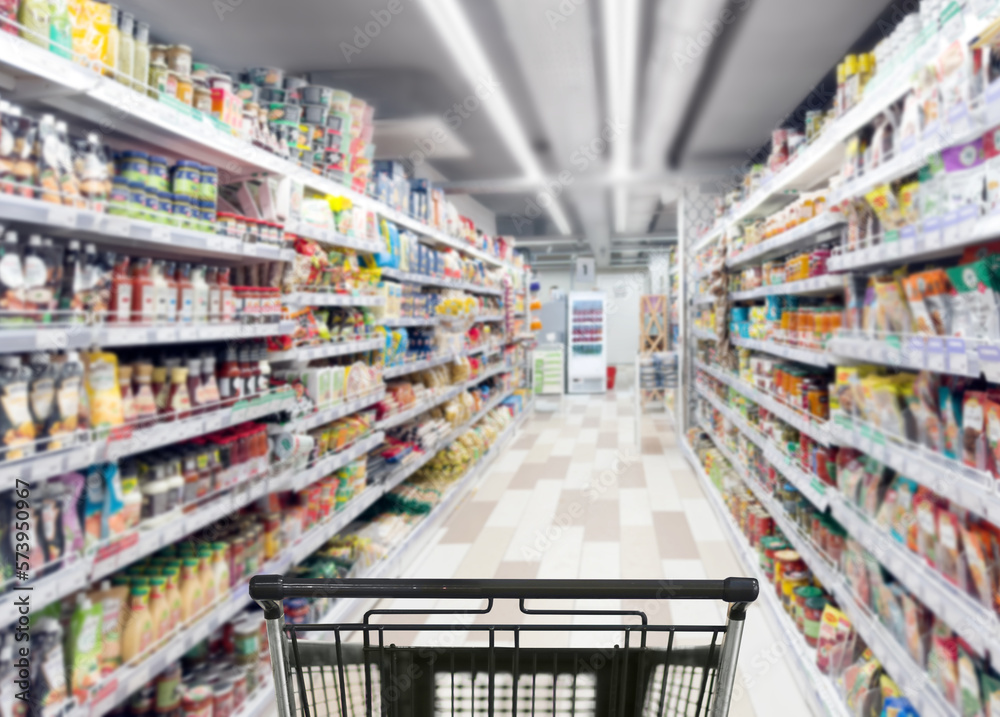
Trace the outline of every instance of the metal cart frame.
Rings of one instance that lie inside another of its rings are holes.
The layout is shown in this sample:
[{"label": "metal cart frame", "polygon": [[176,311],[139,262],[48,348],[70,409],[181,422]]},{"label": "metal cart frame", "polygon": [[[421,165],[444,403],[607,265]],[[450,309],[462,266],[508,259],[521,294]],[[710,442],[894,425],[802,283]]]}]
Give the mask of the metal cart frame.
[{"label": "metal cart frame", "polygon": [[[293,717],[298,702],[303,717],[366,715],[418,716],[436,714],[464,714],[528,714],[536,715],[536,698],[545,714],[674,715],[723,717],[728,714],[747,607],[758,597],[759,585],[754,578],[728,578],[724,580],[571,580],[285,579],[274,574],[252,577],[249,594],[264,610],[279,717]],[[282,600],[290,598],[485,600],[485,608],[474,610],[369,610],[361,623],[329,624],[285,624]],[[525,600],[641,600],[652,607],[665,600],[720,600],[730,603],[727,624],[720,626],[651,625],[644,610],[531,610]],[[372,622],[374,616],[440,615],[489,616],[496,600],[517,600],[522,614],[532,616],[600,616],[637,619],[639,624],[420,624]],[[480,647],[398,647],[385,637],[394,631],[457,630],[487,633],[488,645]],[[609,648],[545,648],[521,646],[522,634],[567,631],[623,633],[623,643]],[[710,644],[686,647],[673,644],[676,635],[711,635]],[[301,634],[333,632],[334,642],[303,640]],[[667,648],[647,646],[647,635],[666,635]],[[509,632],[513,637],[513,647],[498,646],[497,635]],[[362,633],[361,644],[345,642],[345,634]],[[587,707],[577,707],[585,694]]]}]

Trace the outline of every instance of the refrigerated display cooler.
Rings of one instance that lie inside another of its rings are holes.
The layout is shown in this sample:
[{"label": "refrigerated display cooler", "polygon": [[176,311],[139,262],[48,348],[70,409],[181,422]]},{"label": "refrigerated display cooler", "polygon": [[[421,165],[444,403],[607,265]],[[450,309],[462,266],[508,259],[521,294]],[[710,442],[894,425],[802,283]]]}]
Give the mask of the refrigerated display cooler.
[{"label": "refrigerated display cooler", "polygon": [[607,360],[606,329],[606,298],[604,292],[570,292],[568,299],[568,317],[567,340],[568,344],[567,365],[567,393],[602,393],[606,391]]}]

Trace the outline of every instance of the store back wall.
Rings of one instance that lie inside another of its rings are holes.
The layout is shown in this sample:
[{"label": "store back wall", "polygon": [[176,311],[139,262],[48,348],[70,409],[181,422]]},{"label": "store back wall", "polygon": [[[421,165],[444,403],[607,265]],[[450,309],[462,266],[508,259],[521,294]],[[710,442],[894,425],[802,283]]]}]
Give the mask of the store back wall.
[{"label": "store back wall", "polygon": [[573,281],[573,275],[570,269],[553,269],[537,270],[536,275],[541,287],[541,296],[543,303],[549,301],[552,286],[565,293],[571,291],[604,291],[607,297],[608,317],[608,365],[633,365],[639,342],[639,297],[648,292],[648,272],[645,267],[627,270],[598,270],[595,284],[585,285]]}]

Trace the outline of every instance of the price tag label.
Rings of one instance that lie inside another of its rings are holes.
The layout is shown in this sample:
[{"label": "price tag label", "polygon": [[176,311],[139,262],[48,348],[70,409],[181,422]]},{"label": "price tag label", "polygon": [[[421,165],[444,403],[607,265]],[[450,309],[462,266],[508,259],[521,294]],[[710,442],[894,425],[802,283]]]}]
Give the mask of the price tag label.
[{"label": "price tag label", "polygon": [[989,126],[995,126],[1000,124],[1000,79],[994,81],[986,88],[985,93],[986,108]]},{"label": "price tag label", "polygon": [[993,345],[987,346],[978,346],[977,351],[980,361],[980,367],[989,381],[994,382],[1000,382],[1000,346]]},{"label": "price tag label", "polygon": [[968,373],[968,361],[964,339],[958,338],[948,338],[947,343],[948,370],[953,373],[964,375]]},{"label": "price tag label", "polygon": [[926,348],[926,368],[931,371],[944,372],[946,369],[946,360],[945,347],[943,339],[937,338],[928,338]]},{"label": "price tag label", "polygon": [[926,343],[924,337],[917,336],[909,338],[902,350],[903,352],[902,358],[906,366],[914,368],[925,368],[925,363]]},{"label": "price tag label", "polygon": [[922,235],[924,247],[929,250],[940,248],[942,245],[942,219],[939,217],[928,217],[922,221]]},{"label": "price tag label", "polygon": [[170,228],[166,226],[154,225],[151,230],[151,240],[162,243],[172,243],[172,236]]},{"label": "price tag label", "polygon": [[63,470],[65,457],[60,454],[55,456],[44,456],[35,461],[32,466],[32,475],[35,480],[39,480],[61,474]]},{"label": "price tag label", "polygon": [[148,339],[147,329],[116,329],[109,330],[109,342],[118,345],[134,345],[146,343]]},{"label": "price tag label", "polygon": [[129,236],[130,232],[131,224],[128,217],[108,215],[101,217],[100,226],[101,230],[105,233],[120,236]]},{"label": "price tag label", "polygon": [[45,351],[56,351],[68,348],[68,334],[66,330],[50,329],[37,330],[39,331],[35,335],[35,342],[36,348]]},{"label": "price tag label", "polygon": [[148,683],[151,675],[149,664],[136,668],[133,674],[129,679],[127,683],[127,693],[132,694],[138,691]]},{"label": "price tag label", "polygon": [[255,243],[244,242],[243,247],[244,255],[256,257],[258,254],[258,245]]},{"label": "price tag label", "polygon": [[941,241],[943,246],[951,246],[958,243],[960,216],[959,211],[954,211],[946,216],[942,226],[942,237]]},{"label": "price tag label", "polygon": [[61,227],[75,228],[78,216],[78,212],[75,208],[58,205],[53,205],[48,209],[47,218],[48,223]]},{"label": "price tag label", "polygon": [[168,342],[174,342],[177,338],[177,330],[173,328],[161,328],[155,330],[155,336],[154,340],[161,343]]}]

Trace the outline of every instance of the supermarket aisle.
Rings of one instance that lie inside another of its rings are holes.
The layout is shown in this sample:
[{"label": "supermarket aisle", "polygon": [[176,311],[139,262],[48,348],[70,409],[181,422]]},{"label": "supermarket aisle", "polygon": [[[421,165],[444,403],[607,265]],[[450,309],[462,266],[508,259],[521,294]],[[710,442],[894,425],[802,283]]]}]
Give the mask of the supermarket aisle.
[{"label": "supermarket aisle", "polygon": [[[630,389],[607,394],[543,400],[509,448],[498,459],[477,490],[457,511],[441,530],[411,574],[416,577],[497,578],[718,578],[742,574],[695,476],[679,451],[672,429],[662,414],[643,415],[641,445],[635,446],[634,405]],[[811,713],[797,690],[784,657],[786,645],[769,628],[762,609],[755,607],[747,624],[741,656],[741,672],[731,715],[807,714]],[[680,624],[721,624],[725,618],[722,604],[673,602],[650,621]],[[396,635],[398,645],[414,639],[420,644],[485,643],[486,634],[464,631],[446,635],[428,631],[415,635]],[[489,620],[482,616],[467,618],[476,622],[525,622],[515,602],[499,602]],[[590,636],[579,633],[563,637],[563,644],[584,646]],[[420,608],[475,608],[476,604],[421,604]],[[578,601],[576,608],[609,608],[609,604]],[[454,623],[455,617],[430,616],[435,622]],[[641,609],[641,605],[625,605],[619,607]]]}]

